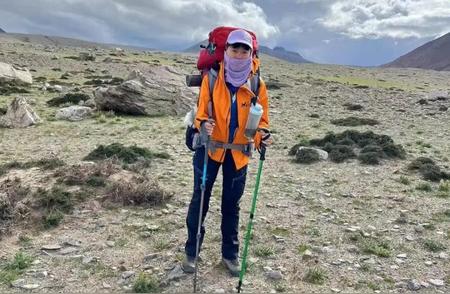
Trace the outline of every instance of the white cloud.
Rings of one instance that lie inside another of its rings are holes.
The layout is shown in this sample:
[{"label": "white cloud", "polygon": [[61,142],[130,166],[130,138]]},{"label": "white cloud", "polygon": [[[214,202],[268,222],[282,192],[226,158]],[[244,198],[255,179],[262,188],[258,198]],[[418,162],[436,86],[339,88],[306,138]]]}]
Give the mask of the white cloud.
[{"label": "white cloud", "polygon": [[450,31],[450,0],[337,0],[330,8],[329,13],[324,17],[316,20],[327,28],[339,32],[352,38],[368,38],[375,39],[387,37],[396,38],[403,38],[414,37],[419,38],[439,36]]},{"label": "white cloud", "polygon": [[210,30],[217,26],[223,25],[243,27],[254,31],[261,40],[267,39],[279,33],[278,27],[268,22],[266,15],[261,7],[253,3],[234,0],[144,0],[95,0],[91,1],[79,0],[52,0],[30,1],[24,0],[6,1],[0,0],[2,8],[0,12],[1,24],[5,30],[81,37],[106,42],[121,42],[134,41],[146,45],[158,46],[164,44],[171,46],[195,42],[206,39]]}]

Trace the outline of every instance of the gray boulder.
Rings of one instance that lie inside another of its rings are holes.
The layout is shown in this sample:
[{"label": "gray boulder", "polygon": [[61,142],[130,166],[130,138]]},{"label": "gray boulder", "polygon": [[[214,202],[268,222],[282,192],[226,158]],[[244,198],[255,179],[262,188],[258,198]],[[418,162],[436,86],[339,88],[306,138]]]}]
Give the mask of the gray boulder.
[{"label": "gray boulder", "polygon": [[131,72],[127,80],[118,86],[104,87],[97,88],[94,92],[95,100],[97,107],[101,110],[112,110],[118,113],[122,113],[134,115],[145,115],[149,116],[170,115],[176,115],[185,114],[195,102],[197,98],[198,92],[186,86],[184,74],[180,73],[173,68],[168,66],[153,66],[145,73],[135,70]]},{"label": "gray boulder", "polygon": [[79,55],[78,60],[83,61],[95,61],[96,57],[95,54],[86,52],[80,52]]},{"label": "gray boulder", "polygon": [[16,97],[9,106],[7,111],[5,115],[0,117],[0,127],[17,128],[21,128],[26,127],[40,123],[41,121],[40,117],[38,116],[27,102],[25,98],[21,97]]},{"label": "gray boulder", "polygon": [[0,62],[0,84],[5,83],[12,83],[18,85],[31,85],[32,83],[32,76],[28,70],[28,69],[15,66],[6,63]]},{"label": "gray boulder", "polygon": [[79,121],[80,121],[92,115],[93,111],[93,109],[89,107],[85,106],[72,106],[68,107],[59,109],[56,113],[55,118],[60,120]]}]

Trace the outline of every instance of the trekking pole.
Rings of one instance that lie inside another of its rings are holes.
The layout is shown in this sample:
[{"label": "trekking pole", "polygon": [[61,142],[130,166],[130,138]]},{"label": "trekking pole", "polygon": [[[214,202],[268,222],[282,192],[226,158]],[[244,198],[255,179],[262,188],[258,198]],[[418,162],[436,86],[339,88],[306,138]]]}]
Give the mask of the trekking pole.
[{"label": "trekking pole", "polygon": [[194,264],[194,273],[193,292],[196,293],[197,289],[197,281],[198,263],[198,259],[200,246],[201,230],[203,210],[204,201],[204,197],[206,186],[207,165],[208,163],[208,152],[209,148],[210,136],[208,135],[206,140],[205,149],[205,150],[202,179],[200,204],[199,213],[197,232],[196,241],[196,252]]},{"label": "trekking pole", "polygon": [[247,268],[246,262],[249,244],[250,242],[251,232],[253,225],[254,215],[256,208],[256,203],[258,194],[261,172],[262,174],[262,168],[265,157],[266,148],[263,144],[261,145],[259,165],[257,175],[256,182],[253,195],[252,203],[249,220],[247,227],[246,237],[244,245],[243,256],[239,278],[239,283],[237,289],[240,294],[244,276],[246,271],[246,266]]}]

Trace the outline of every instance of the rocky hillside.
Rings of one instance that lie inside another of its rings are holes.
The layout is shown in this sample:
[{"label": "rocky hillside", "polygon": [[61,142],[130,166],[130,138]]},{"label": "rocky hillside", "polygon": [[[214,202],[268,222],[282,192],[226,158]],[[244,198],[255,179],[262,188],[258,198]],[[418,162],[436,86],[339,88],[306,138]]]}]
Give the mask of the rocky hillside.
[{"label": "rocky hillside", "polygon": [[[192,276],[178,271],[186,237],[185,219],[193,187],[192,154],[184,144],[183,110],[196,97],[181,82],[186,74],[195,72],[195,55],[97,46],[87,47],[67,46],[52,42],[44,43],[0,35],[0,61],[5,64],[0,84],[0,120],[25,122],[0,126],[0,293],[19,293],[31,291],[42,293],[143,292],[183,293],[192,291]],[[275,144],[268,149],[263,168],[243,292],[332,293],[450,293],[450,181],[450,141],[448,136],[450,97],[450,72],[414,69],[372,68],[290,63],[262,54],[263,77],[268,88],[270,100],[269,116]],[[199,287],[204,293],[236,292],[237,279],[230,277],[221,264],[221,177],[220,173],[211,197],[199,270]],[[255,152],[248,168],[247,182],[241,204],[240,238],[242,248],[260,156]]]},{"label": "rocky hillside", "polygon": [[383,65],[383,67],[417,68],[437,70],[440,71],[450,71],[450,33],[448,33],[438,38],[423,45],[406,54],[387,64]]}]

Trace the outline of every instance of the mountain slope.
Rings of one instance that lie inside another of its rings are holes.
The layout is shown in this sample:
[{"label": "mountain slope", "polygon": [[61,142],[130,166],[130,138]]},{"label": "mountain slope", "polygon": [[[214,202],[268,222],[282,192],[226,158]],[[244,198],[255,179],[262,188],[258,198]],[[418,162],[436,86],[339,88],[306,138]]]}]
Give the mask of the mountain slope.
[{"label": "mountain slope", "polygon": [[272,49],[268,47],[264,46],[260,46],[260,53],[266,54],[289,62],[296,63],[312,63],[312,62],[303,58],[299,53],[285,50],[283,47],[275,47]]},{"label": "mountain slope", "polygon": [[2,29],[0,28],[0,33],[7,33]]},{"label": "mountain slope", "polygon": [[[303,58],[299,53],[285,50],[283,47],[276,47],[272,49],[266,46],[260,46],[259,52],[273,57],[293,63],[312,63],[312,62]],[[205,45],[207,44],[207,40],[200,42],[184,50],[183,52],[192,53],[198,53],[200,49],[200,45]]]},{"label": "mountain slope", "polygon": [[408,67],[415,68],[430,69],[442,71],[450,71],[450,33],[447,33],[439,38],[429,42],[404,55],[389,63],[382,65],[384,67],[402,67],[400,68]]},{"label": "mountain slope", "polygon": [[122,44],[118,44],[102,43],[84,40],[72,38],[57,36],[51,36],[35,34],[11,33],[6,33],[1,37],[8,40],[17,40],[28,43],[36,44],[40,44],[46,46],[65,46],[81,48],[112,48],[119,47],[125,49],[129,49],[142,51],[149,50],[155,50],[155,49],[136,46]]}]

